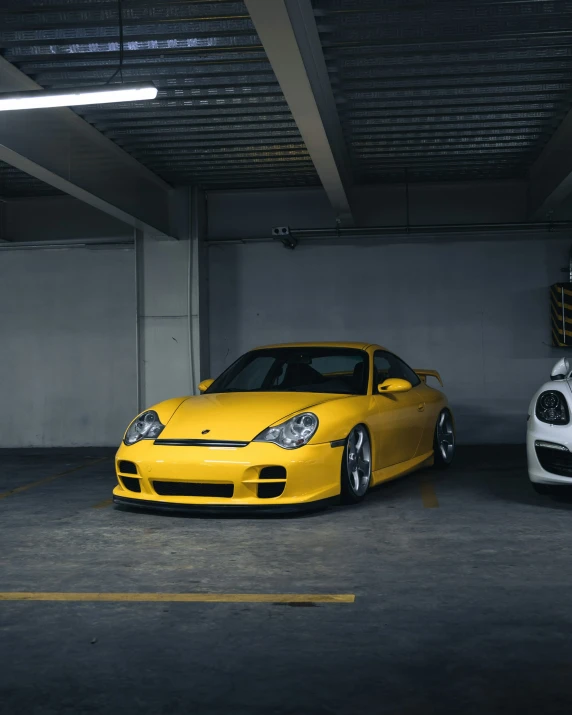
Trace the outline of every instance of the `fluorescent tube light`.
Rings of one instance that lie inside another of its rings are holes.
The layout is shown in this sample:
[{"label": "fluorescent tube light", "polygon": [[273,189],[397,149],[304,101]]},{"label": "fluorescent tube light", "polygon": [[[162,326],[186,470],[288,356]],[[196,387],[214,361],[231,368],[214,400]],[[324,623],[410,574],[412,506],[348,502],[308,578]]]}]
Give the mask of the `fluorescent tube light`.
[{"label": "fluorescent tube light", "polygon": [[78,89],[54,90],[40,90],[27,92],[9,93],[0,93],[0,111],[58,107],[149,100],[155,99],[157,95],[157,88],[151,83],[138,84],[117,85],[93,87]]}]

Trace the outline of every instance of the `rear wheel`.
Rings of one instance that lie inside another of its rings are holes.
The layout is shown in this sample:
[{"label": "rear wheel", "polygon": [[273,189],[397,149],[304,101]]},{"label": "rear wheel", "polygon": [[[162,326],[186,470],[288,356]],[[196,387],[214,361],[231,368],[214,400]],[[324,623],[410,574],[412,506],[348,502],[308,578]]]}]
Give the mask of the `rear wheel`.
[{"label": "rear wheel", "polygon": [[357,503],[363,500],[370,485],[372,469],[371,446],[368,431],[364,425],[356,425],[348,436],[342,459],[341,480],[341,498],[343,503]]},{"label": "rear wheel", "polygon": [[436,468],[441,469],[448,468],[454,459],[456,446],[455,434],[452,416],[448,409],[443,409],[439,416],[435,430],[434,443],[434,463]]}]

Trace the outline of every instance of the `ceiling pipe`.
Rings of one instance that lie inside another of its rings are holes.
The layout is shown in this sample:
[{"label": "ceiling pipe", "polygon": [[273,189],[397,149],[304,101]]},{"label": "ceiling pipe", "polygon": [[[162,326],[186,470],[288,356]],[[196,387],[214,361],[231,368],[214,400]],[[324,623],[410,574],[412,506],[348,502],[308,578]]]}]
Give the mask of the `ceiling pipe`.
[{"label": "ceiling pipe", "polygon": [[96,238],[94,239],[74,239],[54,241],[47,240],[43,241],[9,241],[5,243],[0,243],[0,251],[29,250],[65,250],[73,248],[85,248],[93,250],[113,248],[130,249],[134,248],[134,242],[132,238]]},{"label": "ceiling pipe", "polygon": [[[465,234],[483,234],[499,232],[528,233],[572,231],[572,220],[570,221],[544,222],[532,223],[528,222],[465,224],[439,224],[387,226],[352,228],[312,228],[290,229],[289,233],[296,241],[305,240],[357,239],[393,236],[432,235]],[[206,243],[211,245],[229,243],[266,242],[274,242],[277,238],[269,237],[251,237],[210,239]]]}]

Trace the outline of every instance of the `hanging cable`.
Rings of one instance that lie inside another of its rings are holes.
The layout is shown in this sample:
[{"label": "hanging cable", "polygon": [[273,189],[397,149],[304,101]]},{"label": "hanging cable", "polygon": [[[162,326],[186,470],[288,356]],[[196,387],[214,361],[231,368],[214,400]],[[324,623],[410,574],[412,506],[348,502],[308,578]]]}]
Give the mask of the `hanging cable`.
[{"label": "hanging cable", "polygon": [[123,25],[122,4],[122,0],[118,0],[118,10],[119,32],[119,64],[117,68],[111,77],[107,80],[106,84],[110,84],[113,80],[119,74],[121,79],[121,83],[123,83],[123,74],[122,74],[124,55],[124,41],[123,37],[124,31]]}]

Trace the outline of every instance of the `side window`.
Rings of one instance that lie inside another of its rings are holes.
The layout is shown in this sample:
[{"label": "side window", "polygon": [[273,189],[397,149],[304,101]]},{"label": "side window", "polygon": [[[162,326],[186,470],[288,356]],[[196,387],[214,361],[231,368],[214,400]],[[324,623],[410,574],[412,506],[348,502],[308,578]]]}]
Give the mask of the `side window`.
[{"label": "side window", "polygon": [[374,367],[375,371],[374,380],[374,391],[375,385],[380,383],[389,378],[397,378],[409,381],[414,387],[420,384],[420,380],[416,373],[397,357],[390,353],[378,351],[374,357]]},{"label": "side window", "polygon": [[376,352],[374,358],[374,395],[377,391],[377,386],[390,377],[390,373],[391,365],[385,353]]},{"label": "side window", "polygon": [[413,370],[405,363],[400,359],[395,356],[393,356],[394,359],[402,372],[402,378],[410,382],[412,385],[414,387],[420,384],[421,380]]}]

